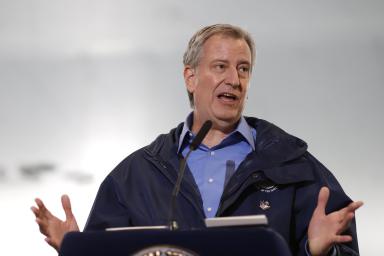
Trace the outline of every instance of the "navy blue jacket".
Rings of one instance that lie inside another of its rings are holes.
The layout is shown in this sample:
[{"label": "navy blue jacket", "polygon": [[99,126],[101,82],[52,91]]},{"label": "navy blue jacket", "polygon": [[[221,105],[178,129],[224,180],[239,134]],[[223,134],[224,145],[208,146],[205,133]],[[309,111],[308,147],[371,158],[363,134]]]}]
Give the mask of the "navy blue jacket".
[{"label": "navy blue jacket", "polygon": [[[248,124],[255,128],[257,132],[255,151],[249,154],[240,165],[225,187],[221,199],[217,216],[232,216],[258,214],[266,214],[270,227],[274,229],[284,237],[294,255],[305,255],[305,244],[307,240],[307,228],[316,204],[319,191],[322,186],[327,186],[330,190],[330,198],[328,202],[326,211],[331,212],[346,206],[351,202],[350,198],[346,195],[333,175],[316,159],[308,152],[306,143],[264,120],[246,117]],[[167,225],[169,216],[171,194],[176,180],[180,160],[182,156],[177,154],[178,139],[182,129],[182,123],[167,134],[162,134],[151,144],[133,153],[121,162],[106,178],[100,187],[84,230],[102,230],[109,227],[159,225]],[[178,198],[175,216],[180,228],[184,229],[204,227],[204,213],[202,200],[198,188],[190,171],[187,167]],[[337,249],[340,255],[356,255],[358,251],[355,222],[346,232],[353,236],[353,242],[339,245]]]}]

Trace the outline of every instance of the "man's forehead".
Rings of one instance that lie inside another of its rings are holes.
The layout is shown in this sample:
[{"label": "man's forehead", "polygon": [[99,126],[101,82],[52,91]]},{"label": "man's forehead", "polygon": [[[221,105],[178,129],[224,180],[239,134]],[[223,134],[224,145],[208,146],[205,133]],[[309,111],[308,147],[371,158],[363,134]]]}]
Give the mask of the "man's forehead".
[{"label": "man's forehead", "polygon": [[202,48],[202,57],[205,55],[221,55],[229,52],[233,52],[241,57],[251,60],[251,50],[248,44],[245,39],[229,35],[222,34],[218,34],[212,36],[205,41]]},{"label": "man's forehead", "polygon": [[249,47],[245,39],[244,38],[229,34],[225,34],[221,33],[219,34],[215,34],[206,39],[206,40],[203,44],[203,46],[209,44],[213,42],[215,42],[217,43],[226,41],[239,42],[245,43],[248,47],[249,49]]}]

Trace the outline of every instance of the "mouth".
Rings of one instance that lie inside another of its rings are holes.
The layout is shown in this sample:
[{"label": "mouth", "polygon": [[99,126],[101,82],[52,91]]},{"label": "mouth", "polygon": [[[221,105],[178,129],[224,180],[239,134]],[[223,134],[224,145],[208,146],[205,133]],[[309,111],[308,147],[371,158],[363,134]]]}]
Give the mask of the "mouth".
[{"label": "mouth", "polygon": [[221,93],[216,97],[219,99],[226,102],[234,102],[238,100],[240,98],[236,95],[231,93],[225,92],[226,93]]}]

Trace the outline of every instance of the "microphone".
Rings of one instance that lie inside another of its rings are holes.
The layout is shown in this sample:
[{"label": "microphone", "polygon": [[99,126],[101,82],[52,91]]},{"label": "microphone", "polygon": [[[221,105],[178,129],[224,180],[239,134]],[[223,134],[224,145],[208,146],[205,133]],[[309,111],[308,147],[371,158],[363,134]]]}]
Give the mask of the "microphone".
[{"label": "microphone", "polygon": [[178,225],[174,217],[176,205],[176,199],[180,190],[181,184],[184,174],[187,162],[187,160],[189,156],[192,151],[196,150],[208,133],[212,126],[212,121],[208,120],[202,125],[196,136],[190,144],[188,153],[187,153],[185,158],[181,159],[179,167],[179,171],[175,186],[172,192],[171,205],[169,221],[169,228],[172,230],[176,230],[178,229]]},{"label": "microphone", "polygon": [[197,149],[197,148],[201,143],[207,134],[210,129],[211,129],[212,125],[212,121],[208,120],[203,124],[203,125],[190,145],[190,150],[193,151]]}]

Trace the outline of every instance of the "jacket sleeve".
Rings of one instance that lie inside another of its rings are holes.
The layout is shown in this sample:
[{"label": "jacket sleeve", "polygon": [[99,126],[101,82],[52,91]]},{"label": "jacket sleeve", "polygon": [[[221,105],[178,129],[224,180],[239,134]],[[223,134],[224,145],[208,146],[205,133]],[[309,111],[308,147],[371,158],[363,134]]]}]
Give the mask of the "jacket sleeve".
[{"label": "jacket sleeve", "polygon": [[[330,196],[326,208],[326,214],[339,210],[347,206],[352,200],[346,195],[338,182],[331,172],[316,159],[308,153],[307,158],[312,166],[315,178],[314,182],[306,183],[297,187],[295,205],[294,207],[295,215],[294,225],[296,226],[295,231],[296,241],[299,241],[298,255],[308,255],[306,251],[308,225],[312,216],[314,210],[317,204],[318,194],[321,187],[325,186],[329,188],[330,192]],[[355,220],[353,220],[347,230],[342,234],[347,234],[352,236],[353,242],[336,244],[335,247],[336,255],[359,255]]]},{"label": "jacket sleeve", "polygon": [[88,231],[103,230],[110,227],[117,227],[130,226],[130,218],[128,210],[122,202],[118,187],[112,176],[108,175],[105,179],[100,186],[90,213],[84,229],[84,231]]}]

